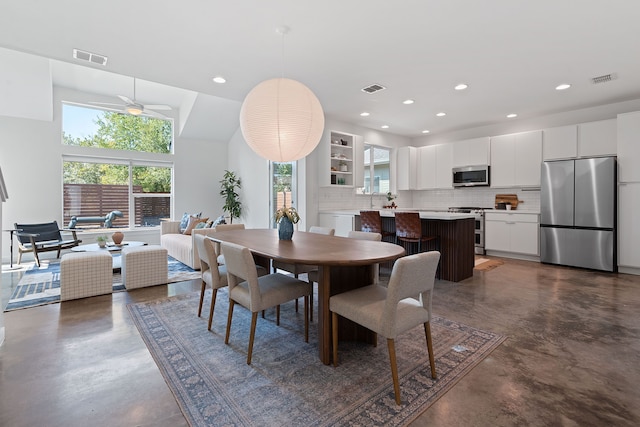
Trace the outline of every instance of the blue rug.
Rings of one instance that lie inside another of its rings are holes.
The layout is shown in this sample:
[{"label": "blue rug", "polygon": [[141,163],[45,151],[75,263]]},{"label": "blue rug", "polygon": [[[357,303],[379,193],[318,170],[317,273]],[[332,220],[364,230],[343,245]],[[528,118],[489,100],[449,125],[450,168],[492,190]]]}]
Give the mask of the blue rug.
[{"label": "blue rug", "polygon": [[[27,269],[17,286],[13,291],[5,310],[7,311],[60,302],[60,264],[58,260],[54,262],[45,262],[39,267],[34,264]],[[168,275],[169,283],[192,279],[200,277],[200,272],[195,271],[186,265],[169,256],[168,259]],[[121,282],[121,277],[120,272],[114,272],[113,279],[113,292],[117,292],[125,290],[124,286]]]}]

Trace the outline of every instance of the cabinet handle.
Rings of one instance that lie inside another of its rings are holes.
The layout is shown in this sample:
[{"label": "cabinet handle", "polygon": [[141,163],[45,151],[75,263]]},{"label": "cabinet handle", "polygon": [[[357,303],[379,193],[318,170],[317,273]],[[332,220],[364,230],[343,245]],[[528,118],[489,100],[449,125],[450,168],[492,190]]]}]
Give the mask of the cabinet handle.
[{"label": "cabinet handle", "polygon": [[506,224],[510,224],[511,225],[516,224],[516,222],[508,221],[507,220]]}]

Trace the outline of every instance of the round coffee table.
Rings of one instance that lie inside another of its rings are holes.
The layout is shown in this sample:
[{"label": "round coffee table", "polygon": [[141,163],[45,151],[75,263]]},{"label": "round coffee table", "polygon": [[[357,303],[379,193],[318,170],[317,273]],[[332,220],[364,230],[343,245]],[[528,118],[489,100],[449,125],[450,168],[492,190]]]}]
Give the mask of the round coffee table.
[{"label": "round coffee table", "polygon": [[[120,245],[108,244],[104,247],[100,247],[97,243],[89,244],[85,244],[81,245],[71,248],[71,251],[78,252],[108,251],[113,255],[120,255],[121,249],[128,247],[135,247],[144,246],[148,244],[146,242],[136,241],[123,241]],[[113,256],[113,270],[121,270],[121,256]]]}]

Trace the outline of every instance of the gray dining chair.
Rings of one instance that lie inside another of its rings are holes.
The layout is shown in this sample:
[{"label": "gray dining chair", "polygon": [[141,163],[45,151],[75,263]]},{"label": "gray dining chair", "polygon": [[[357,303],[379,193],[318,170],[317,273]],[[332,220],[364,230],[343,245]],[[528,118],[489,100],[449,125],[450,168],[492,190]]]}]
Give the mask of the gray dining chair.
[{"label": "gray dining chair", "polygon": [[435,250],[408,256],[398,259],[393,267],[388,287],[372,285],[331,296],[329,302],[332,320],[333,365],[338,366],[338,324],[340,315],[388,339],[387,340],[396,404],[401,405],[401,400],[395,346],[395,340],[397,336],[421,324],[424,328],[432,378],[437,378],[430,325],[432,310],[432,297],[436,271],[441,254]]},{"label": "gray dining chair", "polygon": [[254,259],[248,248],[227,242],[222,242],[222,252],[225,256],[229,290],[229,308],[225,340],[225,344],[229,343],[233,312],[235,305],[239,304],[247,309],[252,313],[247,360],[247,364],[251,364],[252,354],[258,313],[268,308],[276,307],[279,322],[279,305],[304,296],[304,310],[305,342],[308,342],[309,321],[308,312],[309,296],[313,287],[307,282],[279,273],[273,273],[258,277]]},{"label": "gray dining chair", "polygon": [[[245,229],[245,225],[241,223],[237,223],[235,224],[219,224],[213,229],[217,232],[236,230],[241,230]],[[216,242],[215,244],[215,248],[217,256],[217,261],[219,265],[225,264],[224,255],[221,253],[220,244]]]}]

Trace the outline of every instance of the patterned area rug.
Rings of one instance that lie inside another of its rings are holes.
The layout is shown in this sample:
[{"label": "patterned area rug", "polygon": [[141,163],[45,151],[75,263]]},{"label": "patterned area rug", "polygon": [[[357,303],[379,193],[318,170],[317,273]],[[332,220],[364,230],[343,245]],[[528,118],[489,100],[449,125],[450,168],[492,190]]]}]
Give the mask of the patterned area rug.
[{"label": "patterned area rug", "polygon": [[[493,351],[506,337],[483,331],[439,317],[433,319],[432,329],[438,379],[431,378],[423,328],[415,328],[399,338],[396,347],[403,405],[395,405],[387,348],[384,341],[376,347],[360,343],[340,342],[338,368],[323,365],[318,358],[316,323],[311,323],[309,344],[304,342],[302,310],[296,314],[292,303],[281,306],[281,326],[275,326],[275,310],[267,311],[266,320],[259,317],[251,366],[246,364],[250,317],[249,312],[241,307],[235,308],[229,345],[224,344],[228,297],[225,288],[218,292],[212,331],[207,331],[207,316],[196,317],[199,293],[182,295],[145,303],[130,304],[128,308],[148,348],[191,426],[318,426],[367,425],[402,426],[411,422]],[[204,306],[209,306],[210,290]]]},{"label": "patterned area rug", "polygon": [[[34,264],[27,269],[14,290],[9,300],[5,311],[7,311],[60,302],[60,264],[58,260],[54,262],[43,262],[40,268]],[[168,266],[169,270],[168,275],[169,283],[189,280],[200,277],[200,272],[194,270],[182,263],[169,256],[168,259]],[[120,272],[114,272],[113,277],[113,291],[116,292],[126,290],[122,282]]]}]

